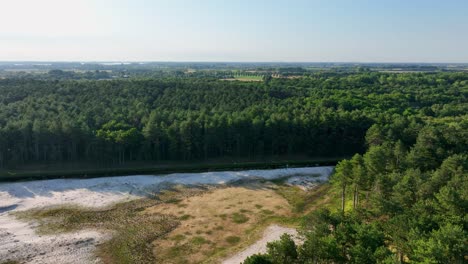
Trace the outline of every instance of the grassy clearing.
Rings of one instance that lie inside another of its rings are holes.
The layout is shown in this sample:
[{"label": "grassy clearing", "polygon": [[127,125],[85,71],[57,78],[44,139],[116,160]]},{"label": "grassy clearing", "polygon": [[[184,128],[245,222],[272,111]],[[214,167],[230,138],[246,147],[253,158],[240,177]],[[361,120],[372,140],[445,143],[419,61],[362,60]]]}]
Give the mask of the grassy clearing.
[{"label": "grassy clearing", "polygon": [[236,251],[247,247],[261,237],[264,229],[273,223],[294,227],[299,225],[304,214],[324,202],[322,196],[329,188],[325,185],[307,193],[298,188],[269,182],[255,182],[241,185],[215,188],[199,187],[187,188],[177,187],[164,191],[151,199],[143,199],[119,204],[107,209],[95,210],[76,207],[65,207],[17,213],[18,217],[29,220],[33,219],[38,220],[40,234],[50,234],[60,232],[67,232],[89,228],[105,229],[111,231],[113,235],[112,239],[100,246],[97,253],[104,263],[215,263]]},{"label": "grassy clearing", "polygon": [[[215,263],[233,252],[251,244],[262,235],[263,230],[268,224],[268,218],[289,218],[291,214],[291,209],[286,200],[273,191],[274,184],[268,183],[254,183],[246,185],[234,186],[210,190],[202,194],[184,199],[182,203],[187,205],[184,209],[184,213],[193,216],[183,222],[167,236],[154,242],[154,253],[157,257],[158,263]],[[167,204],[162,204],[146,209],[151,212],[163,212],[177,215],[180,211],[177,205]],[[193,240],[194,237],[203,237],[207,243],[198,243],[199,239]],[[262,213],[262,210],[268,210],[275,213],[269,215]],[[261,204],[261,209],[257,208],[255,204]],[[184,239],[175,239],[183,237],[180,235],[185,235]]]},{"label": "grassy clearing", "polygon": [[233,77],[237,80],[241,81],[256,82],[263,81],[263,76],[259,75],[236,75]]},{"label": "grassy clearing", "polygon": [[247,74],[235,74],[232,78],[224,79],[221,80],[230,81],[235,81],[252,82],[259,82],[263,81],[263,75]]}]

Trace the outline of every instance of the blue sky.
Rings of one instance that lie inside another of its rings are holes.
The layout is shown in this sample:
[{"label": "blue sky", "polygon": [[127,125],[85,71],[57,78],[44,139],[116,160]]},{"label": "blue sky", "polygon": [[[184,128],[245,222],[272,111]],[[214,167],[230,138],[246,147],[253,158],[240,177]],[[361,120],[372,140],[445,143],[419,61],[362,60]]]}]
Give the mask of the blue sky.
[{"label": "blue sky", "polygon": [[322,0],[239,0],[233,1],[207,0],[46,0],[0,0],[0,60],[99,61],[245,61],[358,62],[468,62],[468,0],[425,1],[417,0]]}]

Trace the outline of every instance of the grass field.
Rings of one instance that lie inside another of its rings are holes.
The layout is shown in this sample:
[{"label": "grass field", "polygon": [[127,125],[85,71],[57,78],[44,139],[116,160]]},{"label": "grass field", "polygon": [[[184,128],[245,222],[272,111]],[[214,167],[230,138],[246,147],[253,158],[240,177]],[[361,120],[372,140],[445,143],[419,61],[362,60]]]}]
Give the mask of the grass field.
[{"label": "grass field", "polygon": [[263,81],[263,75],[244,74],[236,74],[231,78],[224,79],[222,80],[231,81],[235,81],[252,82],[259,82]]},{"label": "grass field", "polygon": [[263,81],[263,76],[259,75],[238,75],[234,76],[236,80],[243,81],[252,81],[250,82],[259,81]]},{"label": "grass field", "polygon": [[176,186],[156,196],[119,204],[112,207],[100,210],[74,207],[62,207],[16,213],[17,217],[38,222],[38,232],[42,234],[53,234],[90,228],[109,230],[113,235],[112,239],[99,246],[97,254],[106,263],[216,263],[233,253],[243,249],[261,237],[264,229],[273,222],[284,226],[297,227],[305,215],[316,208],[325,206],[330,203],[329,191],[330,187],[326,184],[307,192],[295,187],[286,185],[279,181],[272,182],[260,180],[252,182],[246,182],[228,186],[212,187],[203,186],[191,187]]}]

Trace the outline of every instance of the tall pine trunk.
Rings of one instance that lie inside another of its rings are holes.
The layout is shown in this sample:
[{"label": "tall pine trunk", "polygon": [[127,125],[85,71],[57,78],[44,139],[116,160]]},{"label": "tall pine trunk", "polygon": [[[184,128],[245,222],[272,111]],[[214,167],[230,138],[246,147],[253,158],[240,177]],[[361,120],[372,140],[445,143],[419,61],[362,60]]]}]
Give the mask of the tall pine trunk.
[{"label": "tall pine trunk", "polygon": [[359,207],[359,189],[357,186],[356,195],[356,207]]},{"label": "tall pine trunk", "polygon": [[353,199],[353,209],[356,209],[358,205],[358,195],[359,197],[358,190],[358,186],[356,185],[354,186]]},{"label": "tall pine trunk", "polygon": [[342,185],[342,213],[344,213],[345,209],[345,199],[346,185]]}]

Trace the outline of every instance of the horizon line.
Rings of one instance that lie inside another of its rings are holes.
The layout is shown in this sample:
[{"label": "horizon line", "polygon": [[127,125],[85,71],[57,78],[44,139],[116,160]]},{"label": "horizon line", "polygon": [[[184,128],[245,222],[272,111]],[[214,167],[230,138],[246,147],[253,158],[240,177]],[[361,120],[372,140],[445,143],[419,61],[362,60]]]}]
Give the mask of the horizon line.
[{"label": "horizon line", "polygon": [[234,61],[222,61],[212,60],[214,61],[206,60],[207,61],[199,60],[0,60],[0,63],[13,63],[17,62],[22,63],[38,63],[42,62],[55,63],[247,63],[245,64],[261,63],[266,64],[271,63],[294,64],[320,63],[327,64],[325,63],[348,64],[468,64],[468,62],[437,62],[433,61],[429,62],[407,61]]}]

